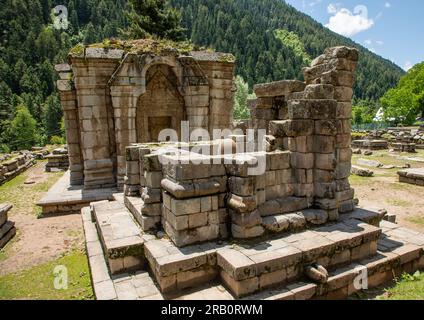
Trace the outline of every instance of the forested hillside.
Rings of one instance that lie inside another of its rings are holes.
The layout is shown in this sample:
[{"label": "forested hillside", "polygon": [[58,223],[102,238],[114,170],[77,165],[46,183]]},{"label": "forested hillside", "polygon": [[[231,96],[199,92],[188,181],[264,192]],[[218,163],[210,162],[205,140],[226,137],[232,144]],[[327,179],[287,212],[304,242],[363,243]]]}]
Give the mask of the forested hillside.
[{"label": "forested hillside", "polygon": [[[120,29],[125,29],[128,23],[124,10],[128,7],[127,0],[3,0],[0,12],[0,150],[19,149],[38,143],[42,144],[58,140],[63,133],[61,126],[62,113],[54,84],[56,79],[54,64],[64,62],[70,48],[80,42],[87,43],[98,42],[111,37],[118,37]],[[235,54],[237,61],[237,73],[251,84],[286,78],[301,78],[301,68],[327,47],[342,44],[358,47],[361,51],[361,58],[355,90],[355,96],[360,99],[370,99],[375,102],[390,88],[395,86],[403,72],[399,67],[375,55],[345,38],[331,32],[307,16],[297,11],[280,0],[171,0],[171,4],[181,9],[183,24],[187,29],[187,36],[196,44]],[[58,5],[67,6],[69,23],[67,29],[58,29],[53,26],[54,16],[51,10]],[[32,134],[26,134],[24,139],[18,135],[21,127],[31,127]]]},{"label": "forested hillside", "polygon": [[[308,16],[298,11],[281,0],[172,0],[172,4],[182,11],[183,23],[188,30],[188,36],[197,44],[211,46],[218,50],[233,53],[237,58],[237,72],[250,84],[280,79],[302,78],[301,68],[309,62],[302,50],[311,58],[321,54],[326,47],[341,45],[353,46],[361,50],[361,56],[355,88],[355,97],[359,99],[366,99],[377,100],[390,88],[396,85],[400,77],[404,72],[395,64],[376,55],[361,46],[346,38],[332,32]],[[277,30],[284,30],[283,34]]]}]

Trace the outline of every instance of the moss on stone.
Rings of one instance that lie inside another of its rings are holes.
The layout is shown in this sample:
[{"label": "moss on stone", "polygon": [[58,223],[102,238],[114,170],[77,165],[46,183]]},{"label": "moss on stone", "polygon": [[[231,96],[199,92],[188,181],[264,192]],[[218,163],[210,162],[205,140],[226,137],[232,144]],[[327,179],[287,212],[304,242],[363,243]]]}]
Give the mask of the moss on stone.
[{"label": "moss on stone", "polygon": [[160,40],[148,39],[130,40],[106,39],[102,42],[88,45],[79,44],[70,50],[70,56],[79,56],[83,54],[85,48],[93,48],[114,49],[119,49],[129,53],[142,54],[150,53],[156,55],[163,55],[176,54],[174,55],[188,54],[195,49],[193,43],[186,41],[180,42],[176,42],[169,40]]}]

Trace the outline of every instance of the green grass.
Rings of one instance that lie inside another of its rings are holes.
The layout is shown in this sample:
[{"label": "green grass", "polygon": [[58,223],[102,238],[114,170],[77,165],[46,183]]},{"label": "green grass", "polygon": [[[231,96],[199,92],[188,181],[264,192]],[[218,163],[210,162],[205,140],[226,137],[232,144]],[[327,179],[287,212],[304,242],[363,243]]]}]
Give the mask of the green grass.
[{"label": "green grass", "polygon": [[350,183],[353,185],[363,185],[368,184],[371,182],[372,182],[373,177],[365,177],[359,176],[352,174],[349,178]]},{"label": "green grass", "polygon": [[408,201],[397,199],[387,199],[387,203],[388,203],[394,206],[407,208],[410,207],[410,203]]},{"label": "green grass", "polygon": [[[44,193],[48,191],[51,186],[65,173],[61,172],[46,173],[48,176],[47,180],[41,183],[37,183],[32,185],[25,185],[24,183],[28,177],[28,171],[19,175],[13,179],[0,186],[0,203],[8,203],[13,204],[14,208],[12,212],[17,211],[24,213],[39,215],[40,210],[35,204],[40,200]],[[36,164],[40,166],[40,163]]]},{"label": "green grass", "polygon": [[413,275],[404,274],[396,283],[393,287],[386,289],[384,294],[376,298],[379,300],[424,300],[424,273],[417,272]]},{"label": "green grass", "polygon": [[[88,264],[86,256],[83,251],[75,251],[54,261],[49,262],[21,272],[6,275],[0,278],[0,300],[20,299],[43,300],[82,300],[93,299],[93,292],[91,286]],[[68,288],[60,290],[54,288],[54,271],[55,267],[60,265],[65,266],[68,273]]]},{"label": "green grass", "polygon": [[424,217],[420,216],[412,216],[414,217],[409,217],[407,220],[410,222],[420,226],[424,226]]}]

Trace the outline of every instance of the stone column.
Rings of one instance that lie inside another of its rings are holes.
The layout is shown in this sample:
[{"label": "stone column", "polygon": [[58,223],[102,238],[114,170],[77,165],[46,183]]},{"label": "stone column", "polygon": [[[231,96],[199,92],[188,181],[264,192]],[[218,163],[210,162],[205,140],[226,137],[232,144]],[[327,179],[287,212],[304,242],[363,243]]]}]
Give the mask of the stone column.
[{"label": "stone column", "polygon": [[84,188],[88,189],[109,187],[116,186],[116,181],[115,177],[116,153],[115,138],[113,134],[113,117],[108,82],[111,76],[116,69],[123,53],[121,50],[111,50],[106,53],[102,49],[90,48],[86,48],[84,59],[76,58],[72,58],[72,65],[74,73],[75,86],[77,90],[77,95],[79,116],[82,153],[84,161]]},{"label": "stone column", "polygon": [[84,178],[83,172],[84,168],[81,151],[79,131],[80,131],[79,124],[78,107],[76,97],[76,92],[71,82],[72,76],[71,67],[67,64],[55,65],[56,70],[59,74],[60,80],[57,81],[57,87],[60,95],[61,105],[63,110],[66,132],[66,136],[68,148],[69,165],[70,175],[70,185],[82,185]]},{"label": "stone column", "polygon": [[354,191],[350,186],[348,178],[350,174],[351,166],[351,121],[352,103],[354,76],[358,58],[358,50],[346,47],[334,47],[326,50],[324,54],[315,59],[312,63],[310,68],[305,68],[304,73],[307,84],[328,84],[334,86],[334,98],[337,102],[335,118],[336,122],[335,139],[335,205],[330,205],[338,209],[340,213],[348,212],[354,210],[357,200],[354,199]]},{"label": "stone column", "polygon": [[199,65],[204,72],[209,82],[210,91],[209,106],[209,122],[208,126],[210,133],[214,129],[231,129],[233,120],[233,107],[234,103],[233,98],[233,87],[234,69],[235,65],[234,62],[210,61],[199,61]]}]

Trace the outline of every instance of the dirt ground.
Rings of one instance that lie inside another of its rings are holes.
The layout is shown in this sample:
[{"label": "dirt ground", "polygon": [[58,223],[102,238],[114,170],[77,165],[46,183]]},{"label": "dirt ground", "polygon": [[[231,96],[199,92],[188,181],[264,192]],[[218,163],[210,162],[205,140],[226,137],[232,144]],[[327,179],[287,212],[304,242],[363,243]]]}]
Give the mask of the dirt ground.
[{"label": "dirt ground", "polygon": [[75,249],[83,248],[83,236],[81,219],[79,215],[67,215],[54,217],[38,218],[32,202],[41,198],[44,193],[61,175],[60,173],[46,173],[44,170],[45,162],[39,162],[23,174],[25,182],[33,181],[35,183],[30,184],[20,183],[10,186],[8,191],[13,192],[12,188],[16,188],[16,192],[20,193],[18,197],[11,199],[10,203],[14,204],[14,208],[9,213],[9,220],[14,221],[18,231],[16,236],[5,248],[0,259],[0,276],[25,269],[56,259]]},{"label": "dirt ground", "polygon": [[[416,186],[403,183],[399,183],[398,178],[397,171],[402,169],[382,169],[372,168],[361,165],[361,167],[370,169],[375,173],[374,177],[366,178],[351,176],[350,180],[355,192],[356,196],[359,200],[359,206],[364,208],[373,209],[386,209],[389,214],[395,214],[400,225],[422,232],[424,232],[424,187]],[[379,161],[386,165],[402,166],[408,164],[413,168],[424,167],[424,162],[406,160],[407,156],[424,160],[424,152],[422,151],[414,155],[403,154],[398,156],[384,152],[376,152],[371,156],[354,156],[352,161],[354,165],[359,158]]]}]

